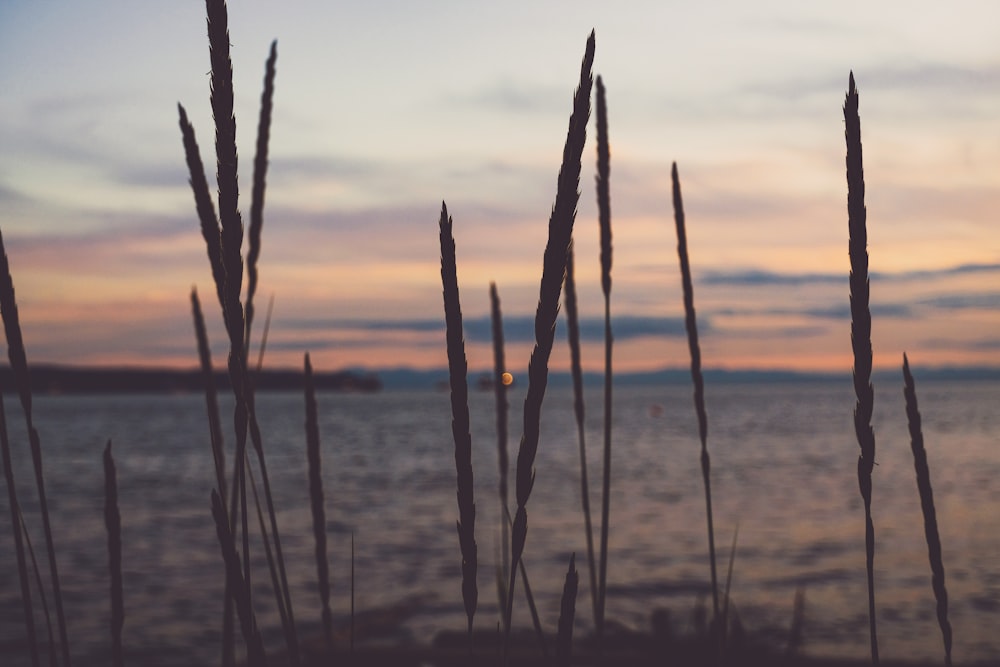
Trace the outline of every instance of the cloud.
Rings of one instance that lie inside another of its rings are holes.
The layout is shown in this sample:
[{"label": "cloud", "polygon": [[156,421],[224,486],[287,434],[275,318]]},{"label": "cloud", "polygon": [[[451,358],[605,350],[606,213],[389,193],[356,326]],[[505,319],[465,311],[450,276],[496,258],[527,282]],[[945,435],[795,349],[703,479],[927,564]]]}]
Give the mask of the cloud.
[{"label": "cloud", "polygon": [[[444,333],[445,328],[443,315],[435,319],[381,320],[362,320],[346,321],[333,318],[291,318],[282,321],[282,328],[303,332],[337,332],[338,342],[343,332],[362,335],[361,340],[370,341],[372,334],[413,334]],[[686,337],[685,321],[680,317],[657,317],[621,316],[612,318],[612,329],[616,342],[650,336]],[[522,343],[534,341],[534,315],[521,315],[503,317],[505,343]],[[463,325],[467,343],[488,343],[492,341],[492,325],[489,316],[464,318]],[[587,342],[603,341],[604,331],[604,321],[602,317],[585,317],[580,320],[580,340]],[[706,334],[712,330],[710,322],[706,317],[699,321],[699,331]],[[556,328],[564,332],[565,323],[561,319]]]},{"label": "cloud", "polygon": [[[698,282],[705,285],[718,286],[794,286],[839,284],[848,285],[848,273],[781,273],[758,269],[743,269],[731,271],[710,270],[704,271]],[[895,282],[924,281],[953,276],[1000,272],[1000,263],[971,263],[937,269],[925,269],[895,272],[871,272],[872,282]]]},{"label": "cloud", "polygon": [[825,284],[847,284],[848,277],[841,273],[836,274],[810,273],[786,274],[757,269],[745,269],[747,270],[725,271],[711,270],[703,271],[698,283],[711,286],[766,286],[770,285],[787,286],[795,286]]},{"label": "cloud", "polygon": [[944,295],[923,300],[919,303],[943,310],[962,310],[966,309],[979,310],[997,310],[1000,306],[1000,292],[987,292],[983,293],[969,293]]},{"label": "cloud", "polygon": [[556,86],[545,86],[517,83],[507,80],[499,80],[481,87],[477,90],[460,93],[454,93],[448,96],[448,103],[479,108],[502,113],[544,113],[563,112],[565,105],[566,91]]},{"label": "cloud", "polygon": [[[974,96],[993,95],[1000,84],[1000,65],[992,64],[976,67],[940,62],[927,62],[904,66],[885,65],[855,70],[859,85],[863,82],[866,89],[887,92],[932,93],[935,98],[945,94],[967,97]],[[831,76],[794,76],[768,82],[751,84],[742,89],[743,93],[773,98],[776,104],[836,92],[842,95],[847,83],[845,75]]]},{"label": "cloud", "polygon": [[[846,299],[842,304],[820,307],[808,307],[799,309],[786,307],[744,307],[712,309],[708,311],[712,316],[781,318],[790,317],[803,317],[822,320],[850,321],[851,317],[850,306]],[[894,303],[887,304],[877,303],[870,306],[872,316],[876,318],[908,318],[914,316],[914,310],[910,305]]]},{"label": "cloud", "polygon": [[978,351],[985,352],[996,352],[1000,351],[1000,338],[994,337],[989,338],[981,338],[970,340],[958,340],[947,338],[929,338],[920,341],[920,346],[929,350],[953,350],[957,349]]},{"label": "cloud", "polygon": [[7,206],[21,205],[30,201],[30,198],[25,195],[17,189],[0,182],[0,204]]},{"label": "cloud", "polygon": [[752,327],[727,327],[725,331],[728,340],[763,340],[770,341],[784,339],[793,339],[812,338],[826,335],[830,332],[827,327],[815,325],[800,325],[796,326]]}]

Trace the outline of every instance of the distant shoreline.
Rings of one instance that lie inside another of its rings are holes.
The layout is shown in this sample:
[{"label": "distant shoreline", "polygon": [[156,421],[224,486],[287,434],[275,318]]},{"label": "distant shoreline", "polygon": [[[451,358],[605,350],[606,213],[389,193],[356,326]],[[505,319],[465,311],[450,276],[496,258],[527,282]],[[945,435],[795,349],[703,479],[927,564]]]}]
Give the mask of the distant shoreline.
[{"label": "distant shoreline", "polygon": [[[195,369],[61,366],[57,365],[34,365],[29,368],[31,388],[35,395],[70,395],[112,393],[142,393],[159,394],[182,393],[204,393],[205,385],[201,370]],[[316,390],[371,393],[382,390],[381,380],[375,374],[364,372],[339,371],[313,373]],[[276,369],[253,374],[254,388],[261,391],[304,391],[304,378],[302,370]],[[15,386],[9,365],[0,368],[0,386],[6,392],[14,391]],[[213,374],[215,389],[228,391],[231,387],[227,370],[216,370]]]},{"label": "distant shoreline", "polygon": [[[200,370],[147,367],[95,367],[40,364],[30,367],[31,389],[37,395],[68,395],[114,393],[200,393],[204,391],[204,382]],[[447,389],[447,368],[431,369],[388,368],[377,370],[352,369],[314,373],[315,389],[322,391],[372,393],[384,390],[424,390]],[[762,384],[818,382],[841,382],[848,386],[852,379],[848,370],[841,373],[782,370],[730,369],[704,369],[705,384]],[[615,386],[687,385],[691,382],[690,371],[684,367],[637,372],[621,372],[614,375]],[[1000,381],[1000,367],[939,367],[913,370],[919,381]],[[302,370],[285,368],[262,371],[254,376],[254,387],[261,391],[302,391],[304,387]],[[888,369],[874,371],[873,379],[876,384],[902,385],[901,372]],[[492,372],[484,370],[469,373],[471,388],[491,389]],[[549,372],[549,386],[555,388],[571,387],[571,377],[569,372]],[[5,392],[13,392],[15,387],[9,366],[0,366],[0,387]],[[215,387],[220,391],[228,391],[230,387],[228,372],[219,368],[214,374]],[[600,372],[584,373],[584,384],[598,386],[604,382]]]}]

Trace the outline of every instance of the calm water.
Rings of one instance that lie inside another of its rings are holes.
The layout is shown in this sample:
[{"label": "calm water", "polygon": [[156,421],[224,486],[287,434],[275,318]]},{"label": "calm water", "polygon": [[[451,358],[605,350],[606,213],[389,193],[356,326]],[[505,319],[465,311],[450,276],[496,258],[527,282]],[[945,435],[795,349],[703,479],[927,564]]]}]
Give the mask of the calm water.
[{"label": "calm water", "polygon": [[[126,660],[151,665],[217,664],[222,590],[221,559],[208,504],[213,477],[203,398],[197,396],[43,397],[35,402],[73,652],[79,665],[106,662],[109,609],[103,509],[101,451],[108,437],[114,441],[123,525]],[[733,603],[748,630],[781,641],[788,633],[796,588],[805,589],[805,650],[816,655],[868,655],[863,513],[857,487],[851,387],[848,383],[708,387],[709,433],[720,578],[724,577],[732,535],[739,526],[732,590]],[[319,396],[335,614],[343,621],[349,607],[350,534],[356,538],[357,611],[397,608],[411,611],[389,641],[427,641],[439,630],[464,628],[456,522],[455,475],[447,394],[429,393]],[[669,609],[675,633],[690,632],[693,609],[708,601],[707,542],[695,420],[687,387],[619,388],[616,395],[607,616],[636,629],[647,630],[653,609]],[[1000,383],[924,383],[918,387],[944,553],[957,662],[1000,657],[1000,415]],[[878,453],[873,483],[880,650],[884,658],[939,658],[942,652],[900,389],[877,386],[875,423]],[[569,553],[585,564],[585,544],[579,497],[578,448],[569,392],[555,390],[546,397],[525,558],[545,627],[554,630]],[[298,395],[262,395],[258,406],[298,623],[303,634],[317,633],[319,613],[304,450],[304,404]],[[497,460],[492,394],[472,395],[480,597],[477,626],[496,628],[494,565],[498,548]],[[0,659],[6,665],[24,664],[23,627],[7,498],[0,500]],[[36,549],[43,545],[19,405],[6,398],[19,490]],[[255,579],[259,617],[269,646],[280,647],[279,623],[269,602],[266,570],[258,558]],[[591,480],[600,480],[601,393],[589,391],[588,440]],[[591,630],[586,570],[581,570],[577,633]],[[515,459],[523,394],[511,393],[511,464]],[[530,624],[525,604],[515,606],[515,624]]]}]

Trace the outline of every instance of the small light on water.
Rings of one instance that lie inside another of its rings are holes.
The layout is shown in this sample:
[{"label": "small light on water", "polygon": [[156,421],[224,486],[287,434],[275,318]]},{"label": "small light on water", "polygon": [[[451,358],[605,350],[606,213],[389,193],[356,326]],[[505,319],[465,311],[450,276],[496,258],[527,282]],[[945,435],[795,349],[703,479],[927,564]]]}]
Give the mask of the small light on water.
[{"label": "small light on water", "polygon": [[504,372],[501,377],[502,384],[505,386],[510,386],[513,382],[513,378],[512,374],[508,372]]}]

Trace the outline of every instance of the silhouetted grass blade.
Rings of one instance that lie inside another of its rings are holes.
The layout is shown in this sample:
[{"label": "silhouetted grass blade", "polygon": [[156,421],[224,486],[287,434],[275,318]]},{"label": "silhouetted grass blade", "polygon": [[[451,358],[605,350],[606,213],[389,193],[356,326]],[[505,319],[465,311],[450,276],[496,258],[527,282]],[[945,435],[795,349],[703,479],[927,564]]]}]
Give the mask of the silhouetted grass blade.
[{"label": "silhouetted grass blade", "polygon": [[611,275],[612,259],[612,243],[609,180],[610,162],[607,122],[606,95],[602,79],[599,75],[596,80],[597,114],[597,174],[596,178],[600,236],[601,280],[604,299],[605,342],[603,454],[602,517],[600,543],[600,561],[597,627],[599,643],[603,643],[610,514],[612,398],[613,377],[612,372],[612,353],[613,339],[610,315]]},{"label": "silhouetted grass blade", "polygon": [[248,277],[245,313],[246,325],[245,345],[249,348],[252,323],[254,316],[254,301],[258,279],[257,263],[259,256],[268,163],[268,146],[273,103],[276,54],[276,40],[271,43],[269,56],[265,68],[264,88],[262,94],[254,166],[250,216],[250,225],[248,235],[247,271]]},{"label": "silhouetted grass blade", "polygon": [[468,620],[468,629],[471,642],[473,619],[477,604],[478,594],[476,578],[478,559],[474,532],[475,514],[471,432],[468,403],[467,367],[457,275],[455,243],[452,230],[452,220],[448,215],[446,206],[443,201],[439,224],[441,256],[441,271],[446,327],[447,351],[449,364],[452,428],[457,479],[457,492],[459,515],[457,526],[461,551],[463,580],[462,587],[463,599]]},{"label": "silhouetted grass blade", "polygon": [[575,553],[572,553],[564,584],[561,600],[561,609],[558,624],[557,646],[556,650],[557,664],[568,667],[571,663],[571,652],[573,628],[575,617],[575,608],[578,585],[578,574],[575,567]]},{"label": "silhouetted grass blade", "polygon": [[851,336],[854,359],[853,379],[857,402],[854,414],[855,433],[861,450],[858,462],[858,478],[865,509],[866,531],[866,560],[868,581],[871,654],[873,663],[879,663],[874,588],[874,530],[871,511],[872,491],[872,476],[875,454],[875,438],[871,423],[873,411],[874,395],[871,379],[872,364],[871,317],[869,306],[869,284],[866,215],[860,120],[858,112],[859,100],[852,71],[849,78],[849,88],[844,105],[849,228]]},{"label": "silhouetted grass blade", "polygon": [[512,529],[511,579],[508,591],[507,625],[509,629],[512,610],[514,576],[525,545],[527,530],[527,517],[526,506],[534,481],[534,463],[539,440],[541,409],[548,377],[548,364],[554,340],[554,332],[562,285],[565,277],[567,252],[571,241],[576,209],[579,198],[579,180],[582,154],[586,138],[586,127],[590,112],[591,75],[595,46],[595,37],[593,31],[588,40],[580,74],[579,86],[576,92],[559,174],[556,199],[549,222],[548,240],[544,254],[542,275],[535,321],[535,345],[530,357],[528,370],[529,382],[523,410],[524,431],[519,448],[516,467],[516,498],[517,506]]},{"label": "silhouetted grass blade", "polygon": [[192,188],[203,237],[206,243],[206,247],[219,304],[225,309],[225,269],[222,262],[221,231],[214,204],[211,196],[193,127],[188,120],[184,107],[178,103],[179,121],[189,172],[189,182]]}]

